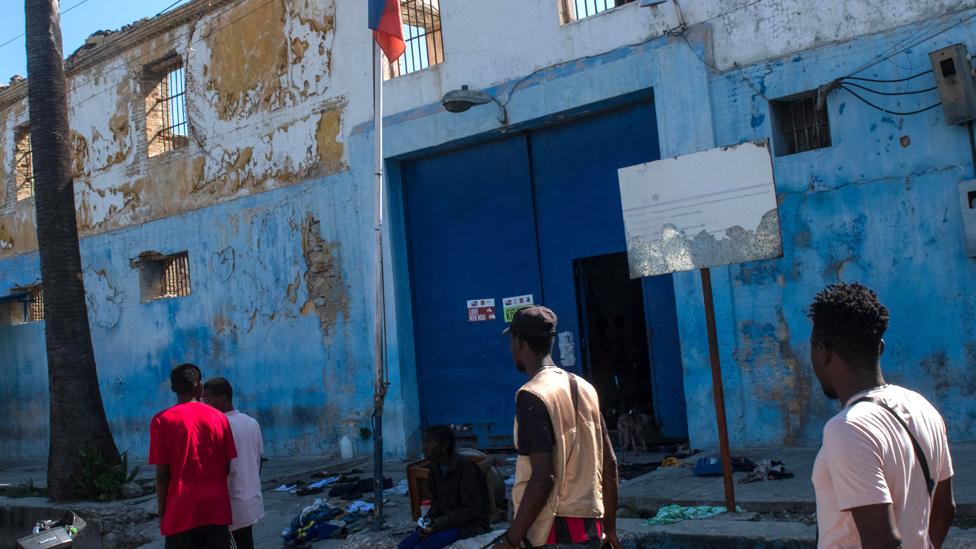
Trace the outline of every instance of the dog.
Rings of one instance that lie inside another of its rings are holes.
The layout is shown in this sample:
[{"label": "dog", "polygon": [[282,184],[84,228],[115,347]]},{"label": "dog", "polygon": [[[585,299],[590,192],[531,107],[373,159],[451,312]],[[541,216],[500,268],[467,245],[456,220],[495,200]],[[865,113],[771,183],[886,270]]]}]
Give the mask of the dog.
[{"label": "dog", "polygon": [[654,418],[647,414],[642,413],[635,409],[631,409],[630,411],[619,416],[617,422],[617,428],[620,440],[621,448],[621,453],[629,450],[636,451],[647,451],[648,445],[645,437],[645,433],[654,426]]}]

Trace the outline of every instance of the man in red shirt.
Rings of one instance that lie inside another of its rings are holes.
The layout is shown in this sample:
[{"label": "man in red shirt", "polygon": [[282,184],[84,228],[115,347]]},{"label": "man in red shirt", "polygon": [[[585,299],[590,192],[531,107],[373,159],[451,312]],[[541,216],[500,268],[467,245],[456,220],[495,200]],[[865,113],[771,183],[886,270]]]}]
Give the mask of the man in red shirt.
[{"label": "man in red shirt", "polygon": [[161,534],[166,537],[165,549],[199,548],[227,549],[231,546],[228,526],[233,522],[227,481],[230,462],[236,455],[234,439],[226,416],[215,409],[198,401],[202,393],[201,372],[194,364],[182,364],[172,369],[170,377],[172,391],[177,394],[178,404],[154,416],[150,426],[149,464],[156,466],[156,490]]}]

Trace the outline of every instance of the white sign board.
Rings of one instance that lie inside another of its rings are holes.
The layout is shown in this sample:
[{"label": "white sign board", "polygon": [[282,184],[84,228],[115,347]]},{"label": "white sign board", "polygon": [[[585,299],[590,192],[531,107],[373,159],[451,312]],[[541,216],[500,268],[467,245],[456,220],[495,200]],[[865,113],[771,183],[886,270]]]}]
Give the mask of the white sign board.
[{"label": "white sign board", "polygon": [[619,169],[619,181],[631,276],[635,278],[778,257],[783,255],[770,151],[767,142],[748,142]]}]

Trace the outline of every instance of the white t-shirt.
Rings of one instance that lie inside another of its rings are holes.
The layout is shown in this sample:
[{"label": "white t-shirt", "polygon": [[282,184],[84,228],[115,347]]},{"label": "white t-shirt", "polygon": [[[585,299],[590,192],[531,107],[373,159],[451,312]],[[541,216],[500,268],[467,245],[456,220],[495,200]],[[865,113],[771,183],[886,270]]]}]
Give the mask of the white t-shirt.
[{"label": "white t-shirt", "polygon": [[231,531],[251,526],[264,516],[263,497],[261,489],[260,472],[261,459],[263,451],[263,442],[260,427],[257,421],[251,417],[236,410],[226,413],[233,435],[238,456],[231,461],[228,481],[233,517],[233,523],[230,528]]},{"label": "white t-shirt", "polygon": [[893,385],[888,385],[853,395],[842,411],[826,423],[823,433],[823,445],[818,454],[814,466],[812,480],[815,487],[820,548],[861,548],[860,539],[850,509],[864,506],[891,503],[904,549],[926,549],[933,547],[927,534],[931,505],[923,473],[915,455],[909,436],[889,411],[871,402],[851,403],[866,396],[879,399],[895,410],[906,423],[918,442],[928,462],[931,475],[936,484],[953,476],[953,472],[944,421],[936,409],[918,393]]}]

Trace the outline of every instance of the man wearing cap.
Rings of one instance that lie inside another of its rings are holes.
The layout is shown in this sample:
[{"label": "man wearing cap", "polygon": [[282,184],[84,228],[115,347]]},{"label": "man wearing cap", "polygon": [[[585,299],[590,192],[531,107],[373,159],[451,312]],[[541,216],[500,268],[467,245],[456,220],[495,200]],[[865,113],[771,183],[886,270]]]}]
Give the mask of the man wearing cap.
[{"label": "man wearing cap", "polygon": [[621,547],[616,535],[617,485],[616,459],[600,409],[597,393],[588,382],[555,366],[551,355],[556,333],[557,316],[547,307],[536,306],[516,311],[511,326],[504,332],[510,335],[510,349],[516,368],[530,377],[529,381],[518,390],[516,400],[515,441],[518,454],[512,497],[516,513],[511,526],[496,545],[495,549],[520,547],[526,541],[530,546],[588,547],[599,548],[604,540],[615,549]]}]

